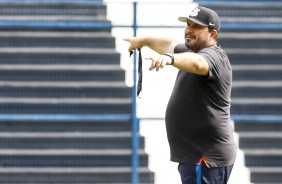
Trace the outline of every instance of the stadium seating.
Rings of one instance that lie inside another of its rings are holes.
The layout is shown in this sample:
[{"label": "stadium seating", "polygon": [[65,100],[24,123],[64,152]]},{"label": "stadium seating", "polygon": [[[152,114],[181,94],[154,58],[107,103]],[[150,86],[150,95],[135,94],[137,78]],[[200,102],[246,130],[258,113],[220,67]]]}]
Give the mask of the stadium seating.
[{"label": "stadium seating", "polygon": [[[53,183],[84,184],[89,183],[104,184],[131,183],[131,159],[132,155],[131,144],[132,136],[131,132],[132,122],[131,112],[132,100],[131,93],[132,89],[125,84],[125,72],[120,66],[120,56],[115,49],[115,39],[111,34],[111,22],[106,19],[106,5],[100,0],[83,0],[79,1],[69,0],[29,0],[25,1],[11,0],[0,0],[0,7],[0,126],[0,183],[43,183],[48,184]],[[140,183],[153,183],[154,175],[148,168],[148,156],[144,151],[144,139],[140,136],[139,163]]]},{"label": "stadium seating", "polygon": [[221,17],[222,25],[222,29],[219,39],[219,44],[226,49],[233,67],[233,82],[231,114],[235,124],[235,130],[240,134],[239,146],[245,153],[245,158],[246,166],[251,170],[251,182],[256,184],[269,183],[282,183],[282,161],[281,153],[282,147],[281,140],[282,122],[281,115],[282,109],[281,94],[282,90],[281,79],[282,70],[281,60],[282,56],[281,52],[282,44],[281,30],[282,11],[282,0],[260,1],[251,0],[223,1],[218,0],[208,1],[198,0],[199,4],[215,9]]}]

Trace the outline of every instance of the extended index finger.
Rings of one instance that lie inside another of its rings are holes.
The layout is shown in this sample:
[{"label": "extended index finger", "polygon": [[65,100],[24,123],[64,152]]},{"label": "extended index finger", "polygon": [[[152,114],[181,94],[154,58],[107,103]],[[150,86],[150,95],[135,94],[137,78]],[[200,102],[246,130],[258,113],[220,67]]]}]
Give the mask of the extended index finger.
[{"label": "extended index finger", "polygon": [[122,40],[129,42],[130,44],[129,48],[128,49],[129,52],[133,52],[131,51],[135,49],[132,43],[132,39],[130,38],[125,38]]}]

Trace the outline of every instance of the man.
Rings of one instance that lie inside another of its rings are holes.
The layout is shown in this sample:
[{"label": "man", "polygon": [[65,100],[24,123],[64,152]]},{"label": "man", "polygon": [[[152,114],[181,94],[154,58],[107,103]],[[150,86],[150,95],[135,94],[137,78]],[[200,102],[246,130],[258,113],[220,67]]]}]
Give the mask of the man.
[{"label": "man", "polygon": [[165,119],[166,123],[167,135],[170,147],[171,157],[171,161],[179,163],[178,168],[181,178],[183,184],[227,184],[236,156],[236,147],[233,135],[233,129],[230,122],[230,99],[232,80],[232,69],[228,58],[225,52],[217,43],[217,39],[220,28],[220,21],[217,13],[210,9],[203,7],[196,7],[188,17],[179,17],[179,21],[187,23],[185,31],[185,44],[180,44],[175,40],[166,38],[144,37],[125,38],[124,40],[130,42],[129,51],[147,46],[160,54],[159,56],[147,58],[152,62],[150,70],[159,70],[167,65],[171,65],[179,69],[174,88],[167,106]]}]

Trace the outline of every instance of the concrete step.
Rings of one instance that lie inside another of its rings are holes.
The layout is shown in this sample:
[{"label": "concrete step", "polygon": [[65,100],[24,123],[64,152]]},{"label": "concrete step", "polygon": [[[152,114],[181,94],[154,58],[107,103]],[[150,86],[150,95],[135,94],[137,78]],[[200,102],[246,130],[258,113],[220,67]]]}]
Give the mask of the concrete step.
[{"label": "concrete step", "polygon": [[[83,184],[92,183],[109,183],[107,184],[123,183],[123,184],[131,182],[131,177],[132,169],[129,167],[110,167],[106,168],[102,167],[89,167],[75,168],[71,167],[67,168],[55,168],[51,167],[47,168],[33,167],[24,167],[20,168],[16,167],[14,168],[0,167],[0,182],[10,184],[30,183],[51,184],[49,183],[61,184],[65,183],[72,184],[78,184],[85,183]],[[144,167],[140,167],[139,172],[140,182],[143,183],[153,184],[154,175],[148,168]]]},{"label": "concrete step", "polygon": [[[79,21],[60,19],[60,21],[51,21],[48,19],[44,21],[37,20],[27,21],[26,20],[22,21],[0,21],[0,26],[1,30],[15,30],[20,31],[24,30],[37,31],[44,31],[48,30],[49,31],[53,30],[68,31],[89,31],[104,32],[108,32],[110,33],[113,27],[110,21],[106,20],[81,20]],[[57,19],[59,18],[55,18],[55,20]]]},{"label": "concrete step", "polygon": [[[194,2],[201,3],[210,3],[210,5],[222,4],[222,6],[223,6],[229,3],[229,4],[234,5],[232,4],[247,5],[252,5],[256,4],[261,5],[267,5],[268,3],[267,3],[263,0],[232,0],[227,2],[223,0],[215,0],[211,1],[205,0],[197,0]],[[276,3],[280,4],[279,3],[282,1],[280,0],[269,0],[269,4],[274,4]]]},{"label": "concrete step", "polygon": [[103,114],[101,113],[108,114],[126,114],[131,112],[131,98],[80,98],[46,98],[0,98],[0,114]]},{"label": "concrete step", "polygon": [[230,61],[232,65],[233,66],[239,64],[237,65],[242,65],[246,64],[251,65],[264,65],[281,64],[281,62],[279,58],[281,58],[282,56],[281,52],[277,50],[271,50],[273,51],[265,50],[266,51],[261,50],[255,53],[252,49],[251,51],[247,53],[243,52],[240,53],[240,51],[233,49],[225,49],[228,51],[226,51],[228,55]]},{"label": "concrete step", "polygon": [[[132,158],[132,149],[0,149],[0,165],[4,167],[42,167],[46,168],[51,167],[108,167],[122,167],[131,166]],[[138,156],[139,154],[139,166],[148,166],[148,155],[142,150],[140,150]]]},{"label": "concrete step", "polygon": [[0,47],[9,48],[16,47],[18,48],[25,47],[29,48],[32,47],[38,48],[39,47],[45,47],[57,48],[61,47],[84,48],[110,48],[115,49],[115,38],[108,32],[82,32],[84,31],[79,32],[59,31],[15,31],[10,31],[0,31],[0,38],[1,40]]},{"label": "concrete step", "polygon": [[279,81],[262,81],[256,80],[258,81],[234,81],[232,85],[232,91],[231,98],[241,98],[239,97],[246,98],[282,98],[282,83]]},{"label": "concrete step", "polygon": [[[220,17],[232,16],[237,18],[244,17],[281,17],[282,13],[282,12],[278,10],[280,9],[282,5],[281,1],[272,1],[272,0],[267,2],[263,1],[244,1],[228,1],[228,2],[221,0],[223,1],[213,1],[215,2],[199,0],[196,2],[203,6],[207,6],[213,9],[218,13]],[[234,21],[236,22],[236,18]]]},{"label": "concrete step", "polygon": [[107,81],[95,82],[46,82],[42,81],[34,82],[23,82],[19,81],[17,82],[5,81],[7,82],[2,81],[0,84],[1,91],[0,94],[1,97],[5,97],[12,98],[10,97],[21,98],[19,97],[34,98],[36,97],[41,98],[71,98],[71,97],[75,98],[79,97],[88,98],[93,98],[98,97],[103,98],[107,97],[122,98],[126,98],[131,97],[132,91],[131,87],[126,86],[124,82],[111,82]]},{"label": "concrete step", "polygon": [[244,64],[246,65],[241,64],[243,65],[234,65],[232,66],[233,72],[233,80],[251,80],[270,81],[278,81],[282,79],[282,65],[278,64],[280,65],[252,65]]},{"label": "concrete step", "polygon": [[[131,132],[69,132],[58,132],[60,133],[52,132],[0,132],[0,149],[87,149],[85,150],[92,149],[131,149],[132,145],[132,137]],[[140,136],[139,141],[140,147],[143,148],[144,146],[144,139]]]},{"label": "concrete step", "polygon": [[265,131],[261,132],[240,132],[239,135],[239,145],[241,149],[268,149],[266,150],[273,149],[282,149],[282,137],[281,132],[270,132]]},{"label": "concrete step", "polygon": [[0,26],[2,30],[86,30],[105,31],[110,32],[112,27],[111,22],[107,18],[107,5],[103,3],[99,2],[90,2],[86,3],[82,1],[72,1],[72,3],[64,2],[53,2],[27,1],[29,2],[22,1],[18,1],[13,3],[5,2],[0,3]]},{"label": "concrete step", "polygon": [[[39,132],[43,133],[50,132],[64,133],[65,132],[89,133],[110,132],[130,132],[131,130],[132,123],[130,119],[130,114],[116,115],[111,115],[101,114],[96,116],[90,115],[82,115],[78,116],[70,115],[64,115],[60,116],[55,114],[47,115],[40,115],[38,116],[33,114],[31,115],[26,114],[24,115],[12,114],[10,115],[0,115],[0,132],[4,133],[7,132],[13,132],[17,133],[32,132],[36,133]],[[128,115],[128,120],[117,120],[121,117]],[[115,121],[110,120],[115,118]]]},{"label": "concrete step", "polygon": [[275,148],[269,149],[255,149],[247,148],[249,149],[244,149],[245,157],[245,163],[247,167],[282,167],[282,149]]},{"label": "concrete step", "polygon": [[282,130],[282,120],[277,122],[265,121],[266,122],[260,121],[258,121],[256,116],[250,116],[250,119],[252,119],[252,121],[244,121],[240,122],[240,120],[235,121],[234,125],[235,131],[239,133],[252,132],[271,132],[275,133],[280,134]]},{"label": "concrete step", "polygon": [[231,114],[234,115],[281,115],[282,105],[282,99],[280,98],[233,98],[231,104]]},{"label": "concrete step", "polygon": [[218,44],[220,45],[224,48],[228,49],[233,48],[241,48],[249,49],[251,48],[262,49],[266,48],[271,49],[277,49],[282,47],[281,41],[282,37],[280,33],[260,32],[253,34],[255,33],[249,32],[243,32],[239,34],[235,32],[223,32],[219,34]]},{"label": "concrete step", "polygon": [[282,183],[282,174],[281,176],[282,171],[282,167],[250,167],[251,173],[251,179],[252,183],[261,184],[267,183],[271,184],[275,184]]},{"label": "concrete step", "polygon": [[77,16],[88,15],[100,17],[106,16],[106,14],[107,6],[101,2],[97,3],[97,2],[90,3],[90,0],[88,3],[84,3],[79,1],[73,1],[73,3],[69,3],[67,2],[63,3],[57,2],[59,3],[48,1],[50,2],[44,1],[39,2],[41,1],[34,2],[30,1],[31,2],[27,3],[23,1],[17,1],[19,2],[11,3],[0,3],[0,9],[2,9],[0,15],[14,15],[12,16],[19,15],[23,16],[26,15],[38,16],[43,15],[47,16],[50,15],[75,15]]},{"label": "concrete step", "polygon": [[[38,3],[36,4],[41,3],[43,4],[48,3],[72,3],[76,4],[78,2],[75,0],[28,0],[28,2],[33,3]],[[87,4],[92,3],[101,3],[104,1],[102,0],[80,0],[79,3],[83,3]],[[21,0],[0,0],[0,3],[7,3],[7,2],[15,4],[24,2]]]},{"label": "concrete step", "polygon": [[69,48],[62,49],[54,48],[48,48],[43,49],[37,48],[11,48],[9,49],[3,48],[3,50],[0,50],[0,55],[1,59],[0,64],[30,64],[34,65],[43,64],[78,64],[119,64],[120,62],[120,54],[113,49],[88,49],[88,50],[80,48],[73,48],[75,49]]},{"label": "concrete step", "polygon": [[121,68],[117,62],[115,65],[72,65],[2,65],[0,69],[0,80],[3,81],[85,81],[83,82],[90,81],[107,81],[105,80],[120,82],[125,80],[125,71],[121,69]]},{"label": "concrete step", "polygon": [[[259,20],[257,17],[259,16],[254,16],[258,13],[254,13],[255,15],[253,16],[249,16],[249,14],[239,16],[235,15],[237,14],[231,13],[224,16],[221,16],[222,27],[227,26],[237,25],[242,26],[242,31],[246,31],[248,30],[244,29],[244,26],[248,26],[250,25],[257,26],[261,24],[261,26],[267,28],[268,26],[271,27],[271,26],[276,27],[274,26],[280,27],[279,25],[282,21],[282,19],[278,16],[282,16],[277,14],[275,15],[273,15],[261,16]],[[265,10],[258,10],[263,12],[261,13],[263,14],[267,14],[270,10],[272,8]],[[262,31],[260,32],[270,31],[270,30],[265,29]],[[235,31],[231,29],[230,31]],[[256,26],[255,29],[258,29]],[[281,7],[281,3],[279,6]],[[234,10],[232,11],[237,11],[235,10]]]}]

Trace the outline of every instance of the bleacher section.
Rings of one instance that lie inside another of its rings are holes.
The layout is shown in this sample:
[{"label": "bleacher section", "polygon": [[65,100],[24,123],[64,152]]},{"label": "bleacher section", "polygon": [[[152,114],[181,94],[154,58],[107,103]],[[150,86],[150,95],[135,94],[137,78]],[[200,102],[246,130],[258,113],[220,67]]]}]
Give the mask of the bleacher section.
[{"label": "bleacher section", "polygon": [[233,118],[235,122],[235,131],[239,133],[240,139],[239,143],[240,149],[244,150],[246,166],[251,170],[251,182],[257,184],[269,183],[273,184],[278,183],[282,183],[282,158],[281,154],[282,150],[282,139],[281,135],[282,131],[282,120],[281,116],[282,108],[282,85],[281,80],[282,72],[281,55],[282,43],[282,29],[281,25],[282,17],[282,0],[261,1],[249,0],[225,1],[216,0],[210,1],[203,1],[199,0],[198,3],[216,10],[220,15],[222,22],[222,30],[220,34],[219,43],[227,52],[230,58],[233,68],[233,80],[232,103],[231,109]]},{"label": "bleacher section", "polygon": [[[84,0],[80,1],[68,0],[30,0],[24,1],[12,0],[6,1],[0,0],[0,142],[0,183],[11,184],[21,183],[54,184],[64,183],[71,184],[84,184],[88,183],[103,184],[130,184],[132,171],[131,164],[132,153],[131,146],[132,135],[131,131],[132,127],[131,106],[132,100],[131,93],[132,89],[125,84],[125,72],[120,66],[120,56],[115,49],[115,39],[111,34],[111,22],[106,19],[106,7],[101,0]],[[144,151],[144,138],[140,136],[139,163],[140,183],[152,184],[154,180],[154,175],[148,168],[148,156]]]}]

